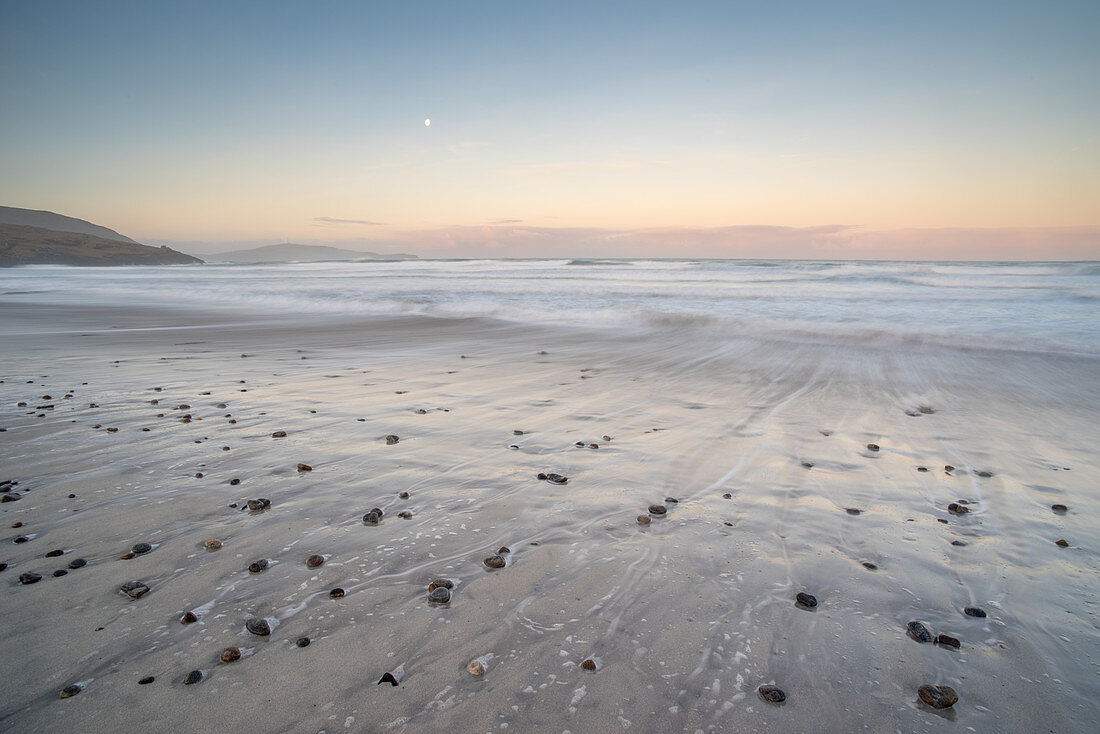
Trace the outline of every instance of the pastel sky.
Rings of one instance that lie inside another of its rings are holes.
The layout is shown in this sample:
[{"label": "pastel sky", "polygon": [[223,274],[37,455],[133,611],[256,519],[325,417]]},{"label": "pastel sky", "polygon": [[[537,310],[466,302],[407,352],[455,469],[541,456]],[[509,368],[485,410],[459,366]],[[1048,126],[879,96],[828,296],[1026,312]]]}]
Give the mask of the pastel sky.
[{"label": "pastel sky", "polygon": [[96,221],[149,244],[171,243],[198,252],[285,240],[442,255],[601,255],[1097,258],[1100,250],[1100,2],[542,2],[20,2],[0,1],[0,204],[53,211]]}]

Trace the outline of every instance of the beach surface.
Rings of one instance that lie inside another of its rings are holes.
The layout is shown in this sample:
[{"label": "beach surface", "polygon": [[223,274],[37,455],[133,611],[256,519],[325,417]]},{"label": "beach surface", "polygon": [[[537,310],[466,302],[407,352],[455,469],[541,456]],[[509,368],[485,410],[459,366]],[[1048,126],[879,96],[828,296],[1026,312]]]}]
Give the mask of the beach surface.
[{"label": "beach surface", "polygon": [[[5,348],[0,387],[0,480],[12,479],[2,511],[0,594],[0,731],[527,732],[923,731],[1088,732],[1100,718],[1098,590],[1100,360],[1089,351],[947,348],[920,343],[795,338],[671,328],[636,330],[428,315],[278,314],[242,310],[32,303],[0,298],[0,328]],[[960,701],[940,711],[917,698],[920,685],[951,685]],[[919,642],[906,632],[911,620],[960,641],[961,647]],[[428,584],[438,578],[453,582],[449,604],[429,604]],[[764,700],[756,690],[771,683],[787,693],[781,706]],[[132,580],[149,586],[136,600],[118,590]],[[270,635],[251,634],[245,622],[266,618]],[[799,591],[816,596],[816,608],[795,604]],[[226,647],[240,648],[240,660],[220,662]],[[503,569],[484,564],[505,546]],[[271,505],[253,513],[245,502],[262,497]],[[567,476],[564,485],[537,479],[539,473]],[[377,525],[362,519],[374,507],[384,511]],[[123,559],[140,542],[152,549]]]}]

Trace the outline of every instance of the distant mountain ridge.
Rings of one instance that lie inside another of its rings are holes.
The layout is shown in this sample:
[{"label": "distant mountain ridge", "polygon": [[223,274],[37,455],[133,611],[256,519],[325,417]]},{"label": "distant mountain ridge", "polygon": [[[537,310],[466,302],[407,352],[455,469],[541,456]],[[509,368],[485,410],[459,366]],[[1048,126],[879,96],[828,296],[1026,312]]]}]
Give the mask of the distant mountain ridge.
[{"label": "distant mountain ridge", "polygon": [[202,264],[202,260],[166,247],[152,247],[129,241],[114,240],[83,233],[52,230],[36,227],[0,224],[0,267],[46,264],[80,266],[124,266],[147,265]]},{"label": "distant mountain ridge", "polygon": [[208,256],[209,262],[255,263],[278,262],[319,262],[375,260],[399,260],[418,259],[416,255],[401,253],[386,254],[364,251],[349,250],[328,246],[307,245],[292,243],[285,243],[219,253]]},{"label": "distant mountain ridge", "polygon": [[80,219],[66,216],[43,210],[33,210],[4,206],[0,206],[0,224],[32,227],[61,232],[68,232],[84,234],[115,241],[138,244],[133,240],[111,229]]}]

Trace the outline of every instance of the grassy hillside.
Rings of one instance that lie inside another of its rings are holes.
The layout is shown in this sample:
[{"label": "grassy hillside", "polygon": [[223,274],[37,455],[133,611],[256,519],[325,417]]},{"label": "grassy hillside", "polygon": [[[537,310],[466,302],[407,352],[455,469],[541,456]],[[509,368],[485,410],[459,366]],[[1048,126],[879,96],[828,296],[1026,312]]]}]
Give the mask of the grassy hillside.
[{"label": "grassy hillside", "polygon": [[0,224],[0,266],[7,267],[19,265],[44,264],[91,266],[201,264],[201,260],[166,247],[152,247],[130,242],[124,242],[86,234],[56,231],[35,227]]}]

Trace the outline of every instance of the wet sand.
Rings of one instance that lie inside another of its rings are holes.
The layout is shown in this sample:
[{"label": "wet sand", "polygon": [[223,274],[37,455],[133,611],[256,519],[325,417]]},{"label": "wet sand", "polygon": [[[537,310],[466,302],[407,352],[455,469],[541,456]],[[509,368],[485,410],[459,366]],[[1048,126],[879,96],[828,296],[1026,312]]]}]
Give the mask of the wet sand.
[{"label": "wet sand", "polygon": [[[1100,369],[1094,359],[974,350],[874,349],[816,343],[710,340],[675,332],[653,335],[421,318],[275,318],[178,311],[48,308],[0,304],[5,356],[0,380],[1,476],[22,499],[0,505],[0,616],[0,729],[7,731],[608,731],[910,731],[1087,732],[1100,720],[1097,533]],[[920,643],[905,634],[911,619],[962,641],[961,649]],[[921,684],[950,685],[961,699],[940,712],[917,699]],[[455,582],[448,605],[429,605],[427,585],[441,576]],[[756,694],[761,684],[778,684],[788,699],[776,706]],[[251,635],[244,622],[262,616],[274,627],[269,637]],[[137,600],[117,591],[133,579],[151,588]],[[636,521],[655,502],[669,509],[645,526]],[[501,570],[483,565],[503,545],[511,549]],[[57,579],[50,574],[79,556],[89,563]],[[140,541],[154,548],[127,561],[119,558]],[[240,509],[255,497],[272,500],[261,513]],[[816,596],[816,609],[795,606],[798,591]],[[536,479],[549,471],[569,477],[563,486]],[[241,660],[219,662],[226,646],[240,647]],[[385,512],[377,526],[361,519],[374,506]],[[477,657],[486,671],[475,678],[465,668]],[[401,685],[375,684],[396,669]],[[17,579],[29,571],[44,577],[30,586]],[[318,569],[304,563],[315,552],[327,559]],[[183,685],[192,670],[204,672],[200,684]],[[259,558],[270,563],[261,574],[246,569]],[[985,609],[985,619],[965,615],[967,605]]]}]

